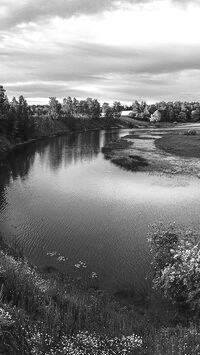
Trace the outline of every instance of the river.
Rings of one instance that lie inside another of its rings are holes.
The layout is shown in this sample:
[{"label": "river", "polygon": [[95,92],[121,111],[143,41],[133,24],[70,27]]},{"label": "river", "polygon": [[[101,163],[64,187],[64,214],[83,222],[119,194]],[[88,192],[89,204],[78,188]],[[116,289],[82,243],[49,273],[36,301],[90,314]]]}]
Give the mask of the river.
[{"label": "river", "polygon": [[39,266],[53,266],[74,276],[92,280],[91,276],[94,271],[98,277],[94,277],[98,286],[116,292],[136,290],[140,292],[150,292],[150,281],[147,276],[151,278],[150,255],[147,239],[149,225],[161,220],[165,222],[174,221],[181,224],[198,224],[200,207],[200,180],[189,177],[170,177],[154,174],[128,172],[119,168],[104,158],[101,149],[108,141],[128,134],[131,130],[111,130],[109,131],[94,131],[41,140],[26,145],[12,152],[7,160],[1,165],[0,184],[0,229],[3,236],[8,242],[16,241],[29,261]]}]

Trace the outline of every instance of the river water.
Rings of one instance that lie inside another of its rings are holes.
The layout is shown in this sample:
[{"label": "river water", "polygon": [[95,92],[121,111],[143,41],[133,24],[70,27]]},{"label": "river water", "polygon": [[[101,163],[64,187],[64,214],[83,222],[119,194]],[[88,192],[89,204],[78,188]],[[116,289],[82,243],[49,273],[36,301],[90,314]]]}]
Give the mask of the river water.
[{"label": "river water", "polygon": [[[104,159],[101,149],[108,141],[128,134],[129,130],[113,130],[109,131],[93,131],[48,139],[28,144],[12,153],[6,161],[1,165],[0,184],[0,230],[4,238],[10,242],[16,240],[25,254],[31,262],[40,266],[53,266],[74,276],[91,279],[92,271],[99,275],[95,280],[99,287],[118,292],[125,290],[136,290],[147,293],[150,288],[150,281],[145,278],[151,274],[150,261],[150,256],[147,239],[148,226],[161,220],[165,222],[174,221],[181,224],[199,224],[200,200],[200,180],[193,178],[176,176],[170,177],[153,174],[128,172],[115,166],[109,161]],[[79,266],[81,261],[86,264],[86,268]]]}]

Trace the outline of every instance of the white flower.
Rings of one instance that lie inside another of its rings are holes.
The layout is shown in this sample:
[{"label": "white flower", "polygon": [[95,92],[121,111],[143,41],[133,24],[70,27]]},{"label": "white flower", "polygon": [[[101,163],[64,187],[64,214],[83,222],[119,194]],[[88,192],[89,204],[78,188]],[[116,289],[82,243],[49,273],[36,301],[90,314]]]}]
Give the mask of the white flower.
[{"label": "white flower", "polygon": [[92,278],[97,278],[98,276],[96,272],[92,272],[92,276],[91,274]]}]

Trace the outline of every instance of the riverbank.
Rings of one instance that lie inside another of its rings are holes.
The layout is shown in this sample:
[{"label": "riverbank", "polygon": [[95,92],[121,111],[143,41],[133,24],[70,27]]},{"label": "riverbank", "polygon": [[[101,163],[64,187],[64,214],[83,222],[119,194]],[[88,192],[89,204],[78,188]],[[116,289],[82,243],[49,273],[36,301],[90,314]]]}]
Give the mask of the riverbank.
[{"label": "riverbank", "polygon": [[83,121],[79,120],[73,127],[64,122],[56,120],[55,121],[51,120],[51,124],[47,130],[45,130],[41,127],[39,127],[37,132],[31,138],[26,141],[22,142],[16,141],[18,142],[12,142],[6,137],[2,135],[0,137],[0,161],[6,158],[10,151],[18,147],[31,142],[46,138],[50,138],[52,137],[59,136],[71,133],[80,133],[93,130],[111,129],[128,128],[134,127],[135,124],[125,120],[119,119],[108,119],[102,118],[100,119],[87,120]]},{"label": "riverbank", "polygon": [[59,273],[55,270],[41,270],[31,265],[15,251],[8,247],[1,241],[0,258],[1,262],[0,277],[1,290],[0,309],[0,324],[1,328],[0,341],[0,354],[38,354],[73,354],[82,355],[113,354],[140,355],[189,354],[198,354],[199,335],[197,327],[177,326],[174,313],[163,314],[161,318],[157,314],[153,314],[141,307],[136,307],[100,290],[95,290],[95,280],[82,281],[73,279],[65,274]]},{"label": "riverbank", "polygon": [[[106,159],[108,159],[116,165],[127,170],[138,171],[144,171],[152,173],[162,173],[170,175],[186,175],[199,177],[200,167],[199,160],[200,152],[199,148],[200,144],[200,127],[195,123],[195,135],[190,134],[188,130],[192,125],[183,125],[153,128],[130,131],[130,134],[123,137],[117,142],[111,142],[105,146],[102,150]],[[120,142],[124,142],[124,146],[120,144]]]}]

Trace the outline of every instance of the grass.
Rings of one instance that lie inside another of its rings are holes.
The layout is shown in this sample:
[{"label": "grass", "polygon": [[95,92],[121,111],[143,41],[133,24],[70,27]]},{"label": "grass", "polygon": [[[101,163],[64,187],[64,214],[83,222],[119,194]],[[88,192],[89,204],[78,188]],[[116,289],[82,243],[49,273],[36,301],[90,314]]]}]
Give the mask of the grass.
[{"label": "grass", "polygon": [[199,354],[200,332],[197,326],[175,326],[176,322],[164,321],[158,317],[133,305],[126,303],[103,291],[96,291],[86,285],[58,272],[42,272],[28,264],[26,260],[18,256],[18,253],[2,243],[0,254],[0,355],[27,355],[33,354],[42,355],[61,355],[75,354],[98,355],[131,354],[135,355],[194,354]]},{"label": "grass", "polygon": [[41,273],[37,268],[29,266],[27,261],[9,254],[9,249],[0,252],[0,327],[1,331],[0,340],[0,354],[68,354],[68,349],[73,348],[72,354],[97,354],[95,344],[98,344],[99,351],[105,347],[108,354],[115,354],[115,350],[127,348],[125,354],[129,354],[128,347],[140,354],[141,344],[141,336],[135,333],[138,324],[143,328],[145,324],[133,309],[131,313],[109,295],[103,292],[93,290],[70,278],[57,272],[49,273]]},{"label": "grass", "polygon": [[132,171],[136,171],[141,170],[149,165],[148,164],[148,163],[144,158],[137,155],[129,154],[127,152],[129,148],[133,145],[133,144],[134,143],[124,139],[128,137],[124,137],[108,143],[102,148],[102,152],[103,152],[106,159],[110,159],[112,163],[124,169]]},{"label": "grass", "polygon": [[176,155],[181,157],[188,158],[199,158],[200,156],[200,135],[193,136],[193,135],[189,136],[185,135],[178,135],[172,134],[174,135],[167,135],[155,140],[155,143],[156,147],[168,153]]},{"label": "grass", "polygon": [[124,116],[120,118],[121,120],[121,121],[129,123],[134,127],[138,128],[141,127],[145,128],[150,126],[150,123],[148,121],[144,121],[135,119],[128,116]]},{"label": "grass", "polygon": [[127,157],[113,157],[111,160],[112,163],[124,169],[132,171],[136,171],[140,170],[144,167],[146,167],[148,166],[148,162],[143,158],[139,156],[135,155],[130,155]]}]

